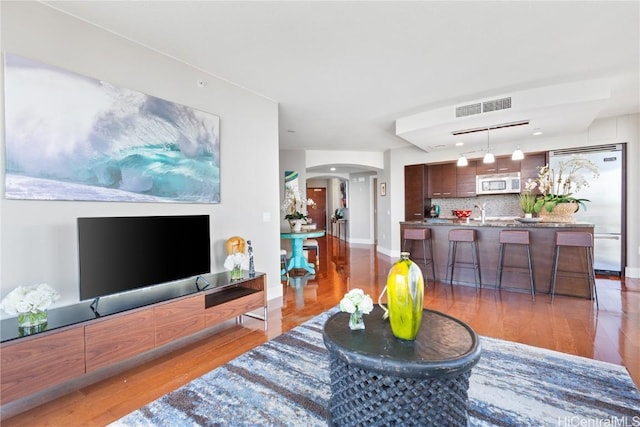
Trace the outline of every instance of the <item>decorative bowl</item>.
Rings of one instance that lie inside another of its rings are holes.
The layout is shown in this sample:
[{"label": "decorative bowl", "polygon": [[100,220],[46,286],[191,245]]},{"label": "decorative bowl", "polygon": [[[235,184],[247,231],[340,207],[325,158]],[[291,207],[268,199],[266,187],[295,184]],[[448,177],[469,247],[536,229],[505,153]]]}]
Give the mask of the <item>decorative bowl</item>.
[{"label": "decorative bowl", "polygon": [[465,219],[469,218],[472,212],[472,210],[452,210],[453,214],[460,219]]}]

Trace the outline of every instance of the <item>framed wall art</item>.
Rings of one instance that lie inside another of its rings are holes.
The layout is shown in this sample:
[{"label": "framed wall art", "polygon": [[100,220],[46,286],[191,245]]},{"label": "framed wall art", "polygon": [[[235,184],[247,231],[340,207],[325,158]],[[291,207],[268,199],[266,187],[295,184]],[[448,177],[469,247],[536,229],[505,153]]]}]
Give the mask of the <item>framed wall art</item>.
[{"label": "framed wall art", "polygon": [[6,169],[5,197],[10,199],[209,203],[220,203],[220,183],[219,116],[81,75],[13,54],[4,53]]}]

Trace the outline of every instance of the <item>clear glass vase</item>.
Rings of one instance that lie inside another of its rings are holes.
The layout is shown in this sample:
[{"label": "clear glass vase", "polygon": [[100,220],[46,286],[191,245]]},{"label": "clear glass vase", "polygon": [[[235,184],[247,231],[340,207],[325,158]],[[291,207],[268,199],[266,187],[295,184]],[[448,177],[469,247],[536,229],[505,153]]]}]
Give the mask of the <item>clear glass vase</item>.
[{"label": "clear glass vase", "polygon": [[20,313],[17,318],[19,335],[21,336],[25,336],[41,332],[45,330],[47,326],[48,319],[48,315],[46,310],[38,310],[35,312]]},{"label": "clear glass vase", "polygon": [[241,265],[235,265],[233,269],[231,270],[230,275],[231,280],[239,280],[243,278],[243,271]]},{"label": "clear glass vase", "polygon": [[33,327],[41,325],[47,323],[48,318],[46,310],[38,310],[34,312],[20,313],[18,316],[18,327]]},{"label": "clear glass vase", "polygon": [[365,329],[365,325],[363,319],[363,315],[362,311],[358,310],[356,310],[356,311],[350,314],[349,322],[349,326],[351,330],[361,330]]}]

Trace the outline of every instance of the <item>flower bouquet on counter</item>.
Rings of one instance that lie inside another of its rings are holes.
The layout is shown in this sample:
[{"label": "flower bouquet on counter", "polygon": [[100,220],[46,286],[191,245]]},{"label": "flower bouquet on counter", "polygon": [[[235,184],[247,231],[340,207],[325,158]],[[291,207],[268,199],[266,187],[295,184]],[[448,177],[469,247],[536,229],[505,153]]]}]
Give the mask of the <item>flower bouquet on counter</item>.
[{"label": "flower bouquet on counter", "polygon": [[17,287],[7,294],[0,304],[0,309],[11,315],[18,315],[18,325],[21,327],[27,327],[36,326],[47,322],[47,315],[46,311],[51,304],[59,299],[60,295],[46,283],[33,285]]},{"label": "flower bouquet on counter", "polygon": [[350,314],[349,326],[352,330],[365,329],[363,318],[363,314],[369,314],[373,309],[373,301],[371,297],[364,293],[362,289],[353,289],[344,296],[340,303],[340,309],[342,312],[346,312]]},{"label": "flower bouquet on counter", "polygon": [[548,212],[552,212],[558,204],[570,203],[574,203],[576,207],[574,213],[578,211],[580,207],[587,209],[584,203],[590,200],[573,197],[573,194],[577,192],[583,187],[589,187],[587,179],[580,172],[584,170],[591,172],[594,179],[599,177],[599,172],[597,166],[591,160],[580,157],[575,157],[568,160],[560,162],[558,171],[551,169],[548,164],[539,168],[539,174],[536,180],[529,180],[525,185],[526,191],[531,191],[538,188],[541,193],[537,198],[534,207],[534,212],[539,213],[543,208]]},{"label": "flower bouquet on counter", "polygon": [[243,267],[247,267],[248,258],[246,254],[242,252],[235,252],[228,256],[224,262],[224,266],[226,269],[231,271],[231,280],[238,280],[243,278]]}]

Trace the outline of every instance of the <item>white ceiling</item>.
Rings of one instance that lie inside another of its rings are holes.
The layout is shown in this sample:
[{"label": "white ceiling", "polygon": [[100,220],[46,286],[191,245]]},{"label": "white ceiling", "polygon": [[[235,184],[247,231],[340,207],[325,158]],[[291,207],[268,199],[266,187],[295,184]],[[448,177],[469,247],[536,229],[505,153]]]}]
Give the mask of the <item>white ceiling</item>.
[{"label": "white ceiling", "polygon": [[[451,131],[524,119],[532,121],[529,125],[491,133],[491,140],[499,144],[500,137],[519,138],[529,135],[534,127],[542,128],[546,135],[585,129],[594,118],[640,112],[640,1],[584,1],[471,1],[391,1],[317,2],[123,1],[54,1],[45,3],[261,95],[280,103],[280,149],[380,151],[413,144],[427,151],[448,149],[463,137],[452,137]],[[465,119],[453,119],[455,106],[513,95],[513,109]],[[486,135],[481,132],[464,138],[469,147],[486,145]],[[413,129],[396,136],[396,120],[399,126],[410,123]],[[520,96],[537,102],[520,102]]]}]

